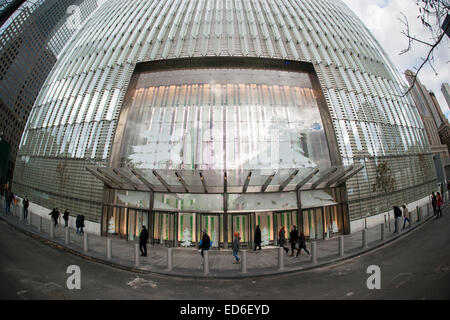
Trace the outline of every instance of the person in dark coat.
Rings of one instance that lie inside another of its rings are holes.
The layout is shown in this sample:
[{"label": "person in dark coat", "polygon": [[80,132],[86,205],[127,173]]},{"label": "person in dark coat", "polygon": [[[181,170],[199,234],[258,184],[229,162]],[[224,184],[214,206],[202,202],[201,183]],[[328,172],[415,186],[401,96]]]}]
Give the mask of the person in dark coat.
[{"label": "person in dark coat", "polygon": [[205,229],[203,229],[202,232],[202,239],[200,244],[199,249],[201,253],[202,259],[203,257],[203,251],[208,250],[209,250],[211,244],[210,242],[210,238],[208,234],[207,234]]},{"label": "person in dark coat", "polygon": [[27,219],[28,213],[29,201],[26,196],[25,196],[23,200],[23,206],[24,218]]},{"label": "person in dark coat", "polygon": [[279,232],[279,246],[284,248],[287,254],[289,251],[289,249],[285,247],[286,239],[285,231],[285,227],[283,226],[282,226]]},{"label": "person in dark coat", "polygon": [[301,230],[298,238],[299,246],[299,247],[297,251],[296,258],[301,253],[301,249],[305,250],[309,257],[310,256],[311,256],[309,252],[306,247],[306,242],[305,237],[302,231]]},{"label": "person in dark coat", "polygon": [[6,211],[4,212],[9,214],[11,210],[11,203],[13,202],[14,198],[14,194],[12,192],[8,191],[7,190],[6,203]]},{"label": "person in dark coat", "polygon": [[147,256],[147,246],[146,248],[147,241],[149,237],[149,234],[145,226],[143,224],[139,237],[139,247],[141,252],[141,256]]},{"label": "person in dark coat", "polygon": [[394,220],[395,220],[394,222],[395,228],[394,232],[396,233],[397,232],[397,228],[400,226],[397,225],[397,221],[398,219],[396,218],[401,218],[402,216],[402,212],[398,206],[393,206],[394,212]]},{"label": "person in dark coat", "polygon": [[290,241],[292,253],[290,254],[291,258],[294,254],[294,251],[296,247],[296,244],[298,240],[298,232],[295,225],[293,225],[290,234]]},{"label": "person in dark coat", "polygon": [[60,215],[59,210],[58,212],[58,208],[54,208],[50,213],[49,215],[50,215],[55,227],[57,227],[58,223],[58,219]]},{"label": "person in dark coat", "polygon": [[437,192],[436,201],[436,214],[437,218],[442,217],[442,212],[441,207],[443,204],[443,200],[441,195],[440,192]]},{"label": "person in dark coat", "polygon": [[77,229],[76,233],[80,235],[83,233],[84,221],[84,216],[79,214],[78,213],[76,220],[76,229]]},{"label": "person in dark coat", "polygon": [[258,246],[260,251],[261,249],[261,231],[259,225],[257,225],[256,228],[255,232],[254,241],[255,246],[254,247],[254,251],[256,251],[256,249]]},{"label": "person in dark coat", "polygon": [[76,229],[76,233],[79,234],[80,225],[81,217],[80,219],[80,214],[78,214],[76,218],[76,223],[75,221]]},{"label": "person in dark coat", "polygon": [[68,209],[65,209],[63,216],[63,218],[65,223],[65,227],[68,227],[69,213]]},{"label": "person in dark coat", "polygon": [[437,198],[434,192],[432,192],[431,199],[434,216],[435,215],[437,214],[436,205],[437,207]]},{"label": "person in dark coat", "polygon": [[85,218],[83,214],[81,214],[80,217],[80,234],[84,234],[84,230],[82,229],[85,227],[84,220],[85,222]]}]

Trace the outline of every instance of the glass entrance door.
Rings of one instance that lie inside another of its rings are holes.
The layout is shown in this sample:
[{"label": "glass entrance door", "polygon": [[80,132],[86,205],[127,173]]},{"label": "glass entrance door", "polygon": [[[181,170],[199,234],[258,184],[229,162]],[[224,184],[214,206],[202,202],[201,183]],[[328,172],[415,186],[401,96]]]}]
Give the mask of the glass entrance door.
[{"label": "glass entrance door", "polygon": [[196,225],[196,215],[193,213],[179,213],[178,218],[179,221],[178,226],[178,233],[179,245],[183,247],[189,247],[193,246],[198,242],[197,238]]},{"label": "glass entrance door", "polygon": [[302,215],[303,213],[303,231],[306,238],[313,239],[323,239],[324,237],[323,213],[323,208],[316,208],[312,209],[303,210]]},{"label": "glass entrance door", "polygon": [[269,244],[274,244],[274,240],[275,238],[276,232],[274,232],[273,213],[271,212],[259,212],[261,213],[256,213],[254,214],[255,218],[254,227],[252,230],[255,230],[257,225],[260,225],[262,246],[271,245]]},{"label": "glass entrance door", "polygon": [[199,214],[196,216],[200,218],[197,219],[197,238],[199,243],[202,239],[202,235],[201,230],[205,229],[210,238],[212,243],[212,247],[219,248],[219,239],[221,238],[220,231],[220,226],[219,215],[213,215]]},{"label": "glass entrance door", "polygon": [[252,223],[250,218],[251,214],[245,214],[241,215],[235,214],[231,214],[231,229],[232,231],[230,236],[231,244],[234,240],[234,233],[239,233],[240,237],[241,247],[248,248],[252,247],[253,241]]},{"label": "glass entrance door", "polygon": [[148,220],[148,211],[139,210],[137,209],[133,209],[129,208],[128,211],[128,239],[133,241],[134,240],[138,240],[141,231],[141,227],[144,225],[147,229],[147,231],[149,227]]},{"label": "glass entrance door", "polygon": [[127,208],[105,205],[103,210],[103,234],[107,236],[116,236],[127,239]]},{"label": "glass entrance door", "polygon": [[274,212],[274,231],[273,229],[275,239],[275,243],[278,244],[278,235],[283,225],[285,228],[285,237],[288,241],[292,225],[296,225],[297,227],[297,212],[293,211],[287,211],[285,212]]},{"label": "glass entrance door", "polygon": [[177,240],[178,242],[177,233],[177,217],[178,213],[166,212],[155,212],[153,216],[154,220],[153,226],[154,238],[155,243],[159,243],[168,246],[177,246]]}]

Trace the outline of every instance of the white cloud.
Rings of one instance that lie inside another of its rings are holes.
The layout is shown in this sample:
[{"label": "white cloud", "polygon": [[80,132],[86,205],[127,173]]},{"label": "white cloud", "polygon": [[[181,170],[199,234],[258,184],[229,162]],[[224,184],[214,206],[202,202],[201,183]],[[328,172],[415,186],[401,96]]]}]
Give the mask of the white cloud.
[{"label": "white cloud", "polygon": [[[406,37],[400,33],[404,30],[404,25],[399,19],[402,13],[406,16],[409,22],[411,33],[421,39],[427,39],[429,35],[422,25],[418,18],[419,12],[418,7],[415,0],[342,0],[363,22],[378,41],[402,75],[406,69],[414,70],[421,64],[420,57],[425,57],[428,53],[428,48],[423,45],[414,44],[411,51],[402,55],[398,55],[402,50],[408,47],[408,41]],[[444,113],[449,110],[441,91],[441,84],[445,82],[450,82],[449,63],[450,58],[449,51],[450,40],[446,37],[440,45],[435,51],[435,59],[434,66],[438,74],[437,76],[428,64],[419,72],[419,80],[430,90],[434,92]]]}]

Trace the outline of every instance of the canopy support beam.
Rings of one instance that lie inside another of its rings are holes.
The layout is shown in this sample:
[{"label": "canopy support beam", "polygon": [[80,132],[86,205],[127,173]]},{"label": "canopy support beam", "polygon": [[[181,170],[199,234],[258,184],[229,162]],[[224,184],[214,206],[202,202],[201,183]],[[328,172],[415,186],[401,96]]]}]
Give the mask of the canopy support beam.
[{"label": "canopy support beam", "polygon": [[146,179],[144,177],[141,171],[137,169],[131,169],[131,171],[136,177],[138,179],[145,185],[153,192],[154,188],[155,188],[153,184],[152,184]]}]

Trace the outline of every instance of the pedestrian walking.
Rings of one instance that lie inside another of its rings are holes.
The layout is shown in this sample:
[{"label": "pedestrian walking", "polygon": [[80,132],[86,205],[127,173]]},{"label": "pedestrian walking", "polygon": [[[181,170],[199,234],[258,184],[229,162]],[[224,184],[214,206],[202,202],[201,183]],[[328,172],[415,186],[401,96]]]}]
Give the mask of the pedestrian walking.
[{"label": "pedestrian walking", "polygon": [[297,229],[295,225],[294,224],[291,228],[290,237],[290,241],[292,253],[290,255],[292,258],[294,255],[294,251],[296,247],[296,242],[297,244],[299,234],[298,233]]},{"label": "pedestrian walking", "polygon": [[431,199],[432,206],[433,210],[433,214],[436,215],[437,213],[436,207],[437,205],[437,198],[434,192],[432,192]]},{"label": "pedestrian walking", "polygon": [[68,209],[65,209],[63,216],[64,221],[65,223],[65,227],[68,227],[69,216],[69,212]]},{"label": "pedestrian walking", "polygon": [[141,252],[141,256],[147,256],[147,246],[146,248],[147,241],[149,237],[149,234],[145,226],[143,224],[139,237],[139,247]]},{"label": "pedestrian walking", "polygon": [[401,229],[405,229],[406,222],[408,221],[409,227],[411,227],[410,217],[409,216],[409,212],[406,205],[407,204],[403,204],[402,209],[403,207],[403,215],[404,219],[403,224],[403,228]]},{"label": "pedestrian walking", "polygon": [[79,213],[76,218],[76,223],[75,221],[76,229],[76,234],[79,234],[80,232],[81,219],[81,215]]},{"label": "pedestrian walking", "polygon": [[285,247],[286,239],[285,228],[283,225],[280,230],[278,235],[279,241],[279,246],[284,248],[283,249],[286,251],[287,254],[289,251],[289,249]]},{"label": "pedestrian walking", "polygon": [[299,247],[297,251],[296,258],[301,253],[301,249],[302,249],[307,253],[309,257],[311,256],[309,252],[306,247],[306,242],[305,237],[302,231],[301,230],[298,238],[299,246]]},{"label": "pedestrian walking", "polygon": [[252,251],[256,251],[256,248],[259,247],[258,251],[259,250],[261,250],[261,231],[259,225],[257,225],[256,228],[255,232],[254,241],[255,245],[254,246],[254,250]]},{"label": "pedestrian walking", "polygon": [[76,233],[80,235],[83,233],[84,223],[84,216],[80,214],[78,214],[76,220]]},{"label": "pedestrian walking", "polygon": [[398,232],[397,231],[398,226],[399,227],[397,224],[397,220],[399,220],[396,218],[400,218],[402,217],[402,213],[399,207],[397,206],[393,206],[394,212],[394,221],[395,219],[394,223],[395,227],[394,233]]},{"label": "pedestrian walking", "polygon": [[54,209],[50,212],[49,216],[50,215],[55,227],[57,227],[58,223],[58,219],[60,215],[59,210],[58,212],[58,208],[52,208]]},{"label": "pedestrian walking", "polygon": [[234,256],[236,260],[233,264],[239,264],[240,262],[240,258],[238,255],[238,254],[240,247],[240,240],[239,233],[234,233],[234,238],[232,246],[233,248],[233,256]]},{"label": "pedestrian walking", "polygon": [[436,210],[436,214],[437,218],[442,217],[442,212],[441,207],[443,204],[443,200],[441,195],[440,192],[437,192]]},{"label": "pedestrian walking", "polygon": [[9,214],[11,210],[11,205],[14,199],[14,196],[12,192],[8,191],[7,190],[6,203],[6,209],[5,213]]},{"label": "pedestrian walking", "polygon": [[209,249],[211,245],[210,238],[205,229],[202,229],[202,239],[200,243],[199,250],[201,253],[202,259],[203,257],[203,253],[205,250],[209,250]]},{"label": "pedestrian walking", "polygon": [[85,227],[84,220],[85,222],[85,218],[83,214],[81,214],[80,217],[80,234],[84,234],[84,230],[82,229]]},{"label": "pedestrian walking", "polygon": [[28,213],[29,201],[26,196],[25,196],[23,200],[23,208],[24,218],[27,219]]}]

